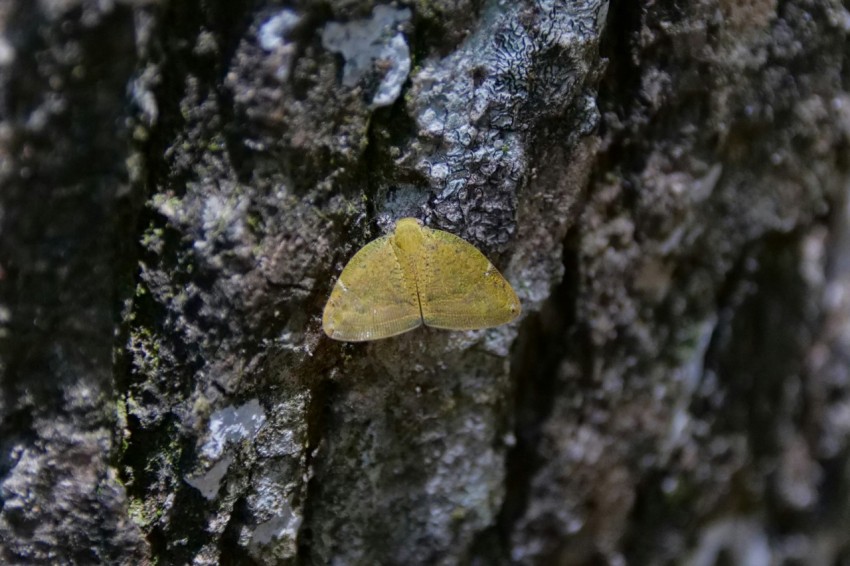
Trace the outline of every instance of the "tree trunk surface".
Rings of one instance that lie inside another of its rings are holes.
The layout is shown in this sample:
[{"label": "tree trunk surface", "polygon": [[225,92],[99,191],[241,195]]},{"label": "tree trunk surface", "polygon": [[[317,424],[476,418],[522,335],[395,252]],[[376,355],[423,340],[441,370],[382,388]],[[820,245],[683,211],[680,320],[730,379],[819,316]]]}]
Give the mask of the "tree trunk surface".
[{"label": "tree trunk surface", "polygon": [[[5,0],[0,11],[0,562],[8,564],[499,565],[712,564],[837,566],[850,563],[850,10],[847,0],[658,0],[447,0],[371,1]],[[515,287],[524,311],[516,323],[467,333],[421,328],[390,339],[359,343],[333,342],[322,332],[321,313],[339,272],[356,251],[407,216],[462,237],[483,251]]]}]

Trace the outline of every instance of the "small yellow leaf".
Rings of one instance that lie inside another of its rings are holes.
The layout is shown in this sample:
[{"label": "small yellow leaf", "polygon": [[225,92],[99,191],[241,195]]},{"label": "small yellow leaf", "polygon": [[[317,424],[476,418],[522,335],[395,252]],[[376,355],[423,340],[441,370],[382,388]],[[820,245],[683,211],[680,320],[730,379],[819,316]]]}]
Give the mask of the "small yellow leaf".
[{"label": "small yellow leaf", "polygon": [[422,325],[451,330],[471,330],[497,326],[514,320],[520,313],[520,303],[512,287],[481,252],[464,240],[447,232],[424,227],[417,219],[407,218],[398,221],[392,234],[374,240],[357,252],[343,270],[324,309],[323,329],[330,338],[345,341],[367,341],[394,336]]}]

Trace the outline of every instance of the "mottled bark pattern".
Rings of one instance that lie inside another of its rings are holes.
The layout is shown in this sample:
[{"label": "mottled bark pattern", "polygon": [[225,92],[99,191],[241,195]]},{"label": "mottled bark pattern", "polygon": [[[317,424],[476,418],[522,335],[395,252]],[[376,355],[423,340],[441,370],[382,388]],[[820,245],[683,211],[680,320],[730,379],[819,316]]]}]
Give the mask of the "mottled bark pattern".
[{"label": "mottled bark pattern", "polygon": [[[850,41],[850,7],[845,0],[658,0],[470,0],[231,2],[208,0],[5,0],[0,11],[0,560],[10,564],[543,564],[837,565],[850,560]],[[426,328],[363,345],[332,341],[322,333],[321,310],[346,260],[405,216],[458,235],[481,250],[516,288],[524,313],[517,323],[483,331],[449,332]]]}]

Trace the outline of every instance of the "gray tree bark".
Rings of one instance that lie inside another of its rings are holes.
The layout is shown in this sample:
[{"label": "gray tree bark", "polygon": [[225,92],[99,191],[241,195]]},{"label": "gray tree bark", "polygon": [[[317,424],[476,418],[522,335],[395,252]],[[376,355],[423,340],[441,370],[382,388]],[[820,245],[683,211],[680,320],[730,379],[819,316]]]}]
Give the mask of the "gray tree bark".
[{"label": "gray tree bark", "polygon": [[[677,1],[453,0],[290,2],[7,0],[0,10],[0,561],[11,564],[660,564],[850,564],[850,5],[844,0]],[[360,344],[334,343],[321,330],[321,311],[340,269],[358,248],[407,215],[462,236],[486,253],[515,286],[525,310],[519,322],[486,331],[448,332],[424,328],[390,339]]]}]

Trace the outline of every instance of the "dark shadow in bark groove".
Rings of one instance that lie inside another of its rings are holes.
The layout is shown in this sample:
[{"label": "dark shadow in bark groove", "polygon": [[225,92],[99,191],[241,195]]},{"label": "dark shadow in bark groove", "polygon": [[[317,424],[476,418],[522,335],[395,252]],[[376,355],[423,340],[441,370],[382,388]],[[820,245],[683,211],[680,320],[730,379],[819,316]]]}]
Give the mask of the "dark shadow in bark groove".
[{"label": "dark shadow in bark groove", "polygon": [[196,3],[188,1],[162,5],[156,18],[162,27],[151,42],[150,48],[153,53],[149,57],[150,63],[159,65],[158,74],[158,81],[152,92],[157,102],[157,121],[150,129],[148,138],[143,147],[149,187],[170,186],[179,197],[185,187],[186,178],[171,179],[172,183],[165,183],[174,173],[168,160],[163,158],[176,135],[183,127],[184,118],[180,110],[180,103],[183,98],[186,78],[194,67],[190,56],[185,55],[185,50],[175,49],[171,45],[183,42],[184,38],[196,36],[202,24],[200,11]]},{"label": "dark shadow in bark groove", "polygon": [[721,295],[719,312],[727,314],[720,321],[707,354],[706,368],[716,373],[720,386],[727,390],[729,402],[726,406],[713,408],[723,410],[722,427],[737,431],[747,431],[755,458],[775,454],[781,444],[775,435],[779,419],[789,417],[800,418],[803,402],[796,403],[793,414],[782,414],[782,408],[788,404],[782,393],[789,380],[802,374],[803,337],[807,323],[804,310],[806,288],[796,267],[800,264],[800,232],[768,237],[749,254],[745,254],[742,265],[732,277],[732,290],[726,298]]},{"label": "dark shadow in bark groove", "polygon": [[[30,411],[19,410],[4,416],[0,424],[0,478],[5,478],[15,466],[22,455],[19,450],[19,446],[33,445],[39,436],[32,430],[33,416]],[[0,511],[5,507],[5,500],[0,497]]]},{"label": "dark shadow in bark groove", "polygon": [[[210,14],[210,18],[214,23],[217,37],[223,38],[223,45],[219,45],[218,60],[213,66],[216,71],[213,84],[222,119],[225,123],[221,130],[226,142],[226,150],[235,175],[241,183],[250,183],[254,172],[258,169],[253,159],[254,153],[245,143],[246,135],[242,125],[242,121],[235,111],[236,106],[231,90],[221,85],[226,84],[226,75],[230,67],[230,63],[239,45],[239,41],[247,35],[246,30],[250,23],[251,9],[249,0],[242,0],[238,2],[229,2],[225,4],[229,9]],[[232,25],[236,21],[239,25]]]},{"label": "dark shadow in bark groove", "polygon": [[[229,7],[220,11],[214,9],[215,5],[190,0],[185,2],[165,3],[156,18],[160,26],[149,46],[152,53],[149,63],[158,65],[158,80],[152,90],[158,106],[158,120],[151,128],[143,149],[148,170],[148,185],[152,187],[167,186],[179,196],[185,188],[187,172],[165,158],[171,145],[180,139],[179,132],[184,131],[186,118],[180,108],[186,99],[187,77],[200,78],[199,88],[202,93],[214,96],[219,111],[226,122],[232,126],[237,121],[233,113],[233,102],[227,90],[221,86],[231,58],[248,24],[250,4],[247,0],[225,4]],[[247,162],[247,152],[237,129],[225,127],[223,131],[227,141],[227,148],[236,172],[245,175],[251,165]],[[215,37],[223,40],[212,53],[196,53],[196,42],[200,34],[208,28],[215,33]]]},{"label": "dark shadow in bark groove", "polygon": [[257,562],[251,558],[239,544],[240,533],[250,515],[246,507],[246,503],[244,498],[240,498],[234,505],[233,509],[220,541],[220,551],[219,564],[223,566],[258,566]]},{"label": "dark shadow in bark groove", "polygon": [[[331,400],[337,387],[335,383],[325,379],[312,386],[307,418],[307,430],[308,450],[306,454],[305,469],[305,474],[310,474],[315,452],[322,441],[323,434],[327,429],[327,423],[331,407]],[[315,478],[311,477],[308,481],[303,509],[303,519],[297,537],[297,564],[313,564],[311,552],[312,532],[310,528],[312,521],[312,511],[311,502],[319,500],[320,488]]]},{"label": "dark shadow in bark groove", "polygon": [[[760,500],[770,509],[768,515],[777,534],[792,524],[804,530],[812,515],[785,513],[769,482],[762,493],[751,493],[752,477],[748,482],[748,470],[769,468],[781,452],[783,443],[775,434],[783,429],[781,421],[801,419],[806,399],[789,400],[786,396],[788,381],[802,374],[798,361],[804,359],[803,344],[799,339],[806,324],[804,303],[807,291],[798,272],[801,232],[770,235],[747,247],[728,275],[717,296],[718,323],[705,354],[703,376],[711,373],[717,376],[717,386],[723,393],[718,397],[716,388],[697,387],[689,410],[695,418],[712,424],[712,438],[720,439],[741,434],[748,436],[748,461],[740,474],[736,473],[727,487],[729,491],[719,502],[718,515],[727,512],[746,515],[758,509]],[[632,527],[624,540],[624,553],[637,564],[647,564],[658,555],[666,532],[698,533],[704,525],[693,521],[693,506],[707,486],[690,482],[688,476],[681,477],[675,493],[666,493],[661,487],[669,472],[660,469],[646,475],[635,490],[637,497],[629,523]],[[728,553],[720,550],[716,564],[730,564]]]},{"label": "dark shadow in bark groove", "polygon": [[563,254],[565,270],[563,279],[538,313],[533,313],[522,323],[511,361],[512,380],[514,384],[515,416],[514,430],[516,443],[507,456],[506,492],[503,504],[493,533],[483,532],[476,543],[476,555],[484,559],[495,554],[493,541],[498,541],[502,561],[510,562],[510,539],[515,523],[525,510],[530,483],[540,464],[537,448],[540,439],[541,427],[551,412],[559,389],[558,376],[559,367],[565,356],[580,350],[564,342],[564,336],[571,336],[576,321],[575,302],[579,278],[576,233],[567,235]]},{"label": "dark shadow in bark groove", "polygon": [[367,134],[367,144],[355,176],[364,180],[364,184],[367,188],[365,193],[368,197],[366,204],[367,217],[375,218],[380,211],[377,203],[384,203],[393,200],[393,193],[402,184],[412,185],[416,187],[427,187],[428,181],[418,172],[411,168],[399,168],[391,154],[392,148],[402,147],[416,136],[416,123],[406,110],[405,95],[410,85],[408,78],[397,100],[389,107],[376,109],[370,119]]},{"label": "dark shadow in bark groove", "polygon": [[[130,470],[131,476],[122,472],[121,477],[129,497],[141,501],[149,500],[150,486],[163,482],[168,483],[167,491],[176,495],[168,510],[161,509],[154,512],[149,506],[145,509],[156,515],[143,517],[150,525],[146,530],[152,556],[170,564],[189,562],[207,539],[206,528],[210,512],[208,501],[194,488],[185,483],[182,472],[191,469],[195,458],[194,437],[181,437],[177,417],[165,417],[159,426],[144,428],[131,415],[127,425],[130,439],[119,470]],[[159,513],[169,513],[165,524],[161,522]],[[167,461],[165,455],[176,455],[177,462]],[[175,545],[174,541],[185,540],[185,544]],[[175,470],[175,475],[168,475],[171,470]],[[174,446],[175,441],[179,442],[180,446]]]},{"label": "dark shadow in bark groove", "polygon": [[[638,93],[641,86],[641,70],[636,60],[637,54],[637,35],[641,25],[641,9],[639,3],[623,0],[612,0],[608,12],[608,19],[600,43],[600,56],[607,61],[604,75],[600,81],[598,99],[601,112],[613,111],[623,120],[634,111],[633,106],[639,103]],[[600,122],[600,136],[604,138],[607,134],[605,119]]]}]

